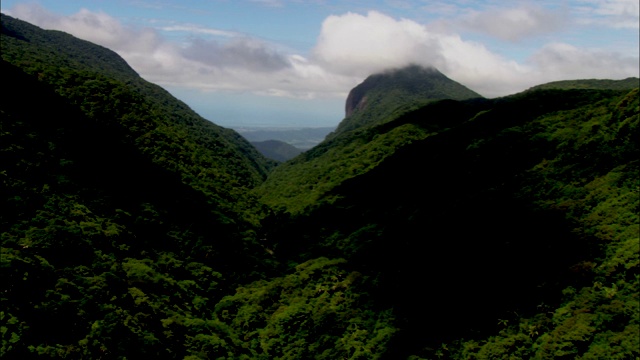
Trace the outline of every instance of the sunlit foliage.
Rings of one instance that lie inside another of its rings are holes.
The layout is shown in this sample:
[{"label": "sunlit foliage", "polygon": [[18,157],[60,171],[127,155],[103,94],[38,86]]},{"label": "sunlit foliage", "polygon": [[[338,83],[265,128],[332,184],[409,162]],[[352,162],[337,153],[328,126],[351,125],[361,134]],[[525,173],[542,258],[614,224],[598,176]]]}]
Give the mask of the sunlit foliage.
[{"label": "sunlit foliage", "polygon": [[207,122],[160,88],[141,79],[115,53],[63,33],[45,31],[2,14],[2,68],[4,92],[0,102],[1,255],[0,326],[1,358],[258,359],[524,359],[633,359],[640,356],[639,272],[640,152],[638,148],[639,97],[636,78],[619,81],[575,81],[549,84],[512,96],[488,100],[463,92],[459,100],[414,99],[421,90],[450,95],[461,87],[442,78],[426,85],[390,76],[385,86],[365,88],[359,96],[380,101],[374,107],[360,106],[358,114],[320,145],[277,167],[234,132]]}]

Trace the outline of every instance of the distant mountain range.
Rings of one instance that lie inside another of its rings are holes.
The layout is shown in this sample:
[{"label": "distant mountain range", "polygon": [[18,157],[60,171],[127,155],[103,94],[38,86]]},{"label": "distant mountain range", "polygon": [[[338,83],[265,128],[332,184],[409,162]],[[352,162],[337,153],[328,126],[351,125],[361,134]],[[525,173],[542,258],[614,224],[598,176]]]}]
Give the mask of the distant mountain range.
[{"label": "distant mountain range", "polygon": [[[336,129],[305,129],[283,132],[277,142],[273,133],[225,129],[202,118],[163,89],[140,78],[115,52],[57,31],[47,31],[3,14],[1,20],[3,95],[0,99],[0,146],[2,270],[0,357],[9,359],[54,358],[209,359],[462,359],[525,358],[634,359],[640,357],[639,212],[640,150],[638,146],[640,116],[638,79],[565,81],[546,84],[502,98],[486,99],[434,69],[412,66],[371,75],[346,98],[345,118]],[[294,156],[291,140],[315,138],[318,144]]]},{"label": "distant mountain range", "polygon": [[270,140],[278,140],[289,144],[301,150],[307,150],[315,146],[324,140],[327,135],[333,131],[336,127],[304,128],[286,128],[252,127],[243,127],[234,129],[244,137],[251,142],[260,142]]},{"label": "distant mountain range", "polygon": [[290,159],[300,154],[303,151],[299,149],[282,141],[276,140],[265,140],[267,141],[253,142],[251,143],[267,158],[282,162]]}]

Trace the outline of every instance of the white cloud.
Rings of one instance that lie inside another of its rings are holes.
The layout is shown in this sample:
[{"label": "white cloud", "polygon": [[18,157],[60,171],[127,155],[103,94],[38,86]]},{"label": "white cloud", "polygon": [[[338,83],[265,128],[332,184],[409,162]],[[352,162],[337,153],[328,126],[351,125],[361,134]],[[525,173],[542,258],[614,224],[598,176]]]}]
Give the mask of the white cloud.
[{"label": "white cloud", "polygon": [[[372,11],[365,15],[351,13],[327,18],[323,24],[317,45],[314,49],[312,58],[329,71],[350,76],[363,76],[391,67],[397,67],[413,63],[436,67],[451,78],[486,96],[496,96],[510,94],[547,81],[584,78],[621,78],[638,75],[638,58],[625,56],[601,50],[580,48],[560,43],[552,43],[538,50],[525,63],[519,63],[492,52],[482,44],[464,39],[454,33],[436,31],[407,19],[395,19],[384,14]],[[532,28],[536,24],[542,26],[541,16],[535,15],[530,24]],[[526,32],[530,34],[533,30],[529,28]],[[511,12],[507,11],[502,14],[506,16]]]},{"label": "white cloud", "polygon": [[317,45],[313,51],[313,59],[330,71],[346,75],[364,76],[391,67],[399,67],[411,64],[434,66],[452,78],[483,94],[491,96],[504,93],[516,88],[524,82],[518,78],[528,72],[526,68],[491,52],[481,44],[462,40],[459,35],[431,32],[424,26],[410,20],[403,19],[397,20],[381,13],[372,11],[365,15],[349,13],[341,16],[331,16],[325,20]]},{"label": "white cloud", "polygon": [[475,11],[462,17],[460,22],[465,26],[477,31],[485,33],[504,40],[513,41],[517,41],[528,37],[555,32],[563,27],[566,22],[566,13],[563,11],[553,11],[537,6],[529,4],[524,4],[518,7],[506,8],[495,8],[484,11]]},{"label": "white cloud", "polygon": [[540,74],[540,80],[574,79],[595,78],[609,78],[618,79],[633,76],[638,76],[638,58],[626,57],[620,54],[597,50],[581,49],[566,43],[553,43],[545,46],[532,56],[529,60],[533,66],[537,69]]},{"label": "white cloud", "polygon": [[636,0],[577,0],[577,4],[583,4],[579,8],[582,22],[586,24],[596,24],[603,25],[615,28],[623,28],[636,29],[640,28],[640,3]]},{"label": "white cloud", "polygon": [[286,56],[279,53],[258,40],[247,37],[237,37],[225,43],[220,43],[214,40],[194,39],[181,53],[188,59],[195,60],[207,65],[218,67],[243,68],[250,71],[263,72],[277,71],[289,67],[289,62]]},{"label": "white cloud", "polygon": [[635,18],[637,19],[639,17],[640,5],[637,1],[633,0],[603,0],[595,2],[598,6],[597,12],[604,15],[622,16]]},{"label": "white cloud", "polygon": [[[521,63],[494,52],[481,43],[470,41],[451,31],[443,32],[408,19],[397,19],[374,10],[365,14],[349,13],[327,17],[323,23],[316,45],[308,56],[284,51],[277,45],[243,34],[189,25],[177,24],[159,29],[166,31],[185,31],[191,34],[186,43],[172,42],[153,29],[127,26],[107,14],[83,10],[71,16],[59,16],[34,5],[23,5],[12,8],[9,14],[45,28],[61,30],[112,49],[118,53],[139,73],[146,79],[164,86],[198,89],[202,91],[226,91],[247,92],[271,96],[284,96],[308,99],[320,97],[345,97],[349,90],[368,75],[390,68],[413,64],[434,66],[451,78],[486,96],[506,95],[548,81],[576,78],[621,78],[638,75],[638,57],[627,57],[602,50],[580,48],[561,42],[554,42],[534,51],[526,62]],[[544,26],[544,16],[533,14],[522,33],[512,35],[514,39],[531,34],[537,25]],[[521,12],[510,13],[506,10],[498,13],[515,22]],[[475,15],[476,25],[481,27],[487,24],[484,15]],[[500,34],[505,30],[500,27],[494,29],[485,26],[485,30]],[[215,35],[216,39],[204,39],[198,35]],[[615,8],[618,13],[626,11]]]},{"label": "white cloud", "polygon": [[272,7],[280,7],[284,6],[284,2],[280,0],[249,0],[252,2],[260,4],[265,6]]},{"label": "white cloud", "polygon": [[175,25],[160,27],[160,30],[171,32],[185,32],[193,34],[203,34],[217,36],[228,37],[243,36],[243,34],[236,32],[217,29],[207,28],[196,25],[190,24],[183,24],[181,25]]},{"label": "white cloud", "polygon": [[78,37],[101,45],[111,49],[115,49],[122,52],[149,53],[161,46],[162,41],[156,32],[151,29],[136,29],[122,25],[119,21],[103,12],[93,12],[82,8],[78,13],[65,17],[54,14],[37,5],[17,5],[9,11],[11,15],[37,25],[46,29],[54,29],[70,33]]},{"label": "white cloud", "polygon": [[[204,91],[245,91],[276,96],[287,96],[303,98],[334,96],[346,96],[346,92],[358,82],[353,78],[333,75],[312,64],[299,55],[283,54],[274,45],[238,33],[185,25],[174,25],[160,29],[172,31],[192,31],[191,40],[186,44],[172,43],[150,28],[143,29],[126,26],[107,14],[82,10],[70,16],[62,16],[51,13],[37,5],[20,5],[12,8],[9,14],[47,29],[61,30],[83,39],[108,47],[118,53],[145,79],[166,86],[194,88]],[[222,36],[226,41],[207,40],[196,37],[197,34]]]},{"label": "white cloud", "polygon": [[312,58],[329,70],[346,75],[363,76],[392,67],[403,66],[413,62],[433,64],[437,67],[444,64],[444,60],[441,56],[440,42],[421,25],[413,21],[404,19],[398,20],[376,11],[371,11],[366,15],[353,13],[337,16],[330,16],[323,22],[318,42],[312,53]]}]

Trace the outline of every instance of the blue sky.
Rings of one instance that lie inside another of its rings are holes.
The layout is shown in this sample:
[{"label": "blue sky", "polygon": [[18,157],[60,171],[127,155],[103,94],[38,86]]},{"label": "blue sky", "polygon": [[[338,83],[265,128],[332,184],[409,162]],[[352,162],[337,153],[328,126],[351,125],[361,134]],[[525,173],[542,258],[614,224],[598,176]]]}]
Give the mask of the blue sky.
[{"label": "blue sky", "polygon": [[413,63],[434,66],[451,78],[488,97],[508,95],[547,81],[586,78],[622,78],[639,75],[639,0],[569,0],[561,1],[379,0],[375,1],[287,0],[27,0],[2,0],[2,12],[47,29],[61,30],[117,51],[144,78],[164,87],[207,119],[223,126],[320,127],[337,125],[344,115],[344,104],[348,91],[372,73]]}]

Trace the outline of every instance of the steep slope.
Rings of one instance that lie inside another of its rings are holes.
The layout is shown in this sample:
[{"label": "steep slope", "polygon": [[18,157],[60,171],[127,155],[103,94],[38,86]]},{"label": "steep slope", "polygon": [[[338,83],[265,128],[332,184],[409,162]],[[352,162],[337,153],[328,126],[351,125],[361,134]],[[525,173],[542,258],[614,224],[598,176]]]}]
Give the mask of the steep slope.
[{"label": "steep slope", "polygon": [[398,331],[386,355],[390,358],[509,358],[558,358],[633,358],[639,356],[638,268],[639,155],[638,138],[639,100],[637,88],[631,91],[601,90],[538,90],[493,100],[471,101],[445,101],[424,106],[384,125],[386,133],[409,126],[430,134],[398,148],[369,171],[345,180],[314,201],[314,205],[283,223],[286,214],[274,214],[268,245],[282,258],[297,257],[299,262],[320,256],[345,258],[352,267],[372,280],[364,287],[379,309],[392,309]]},{"label": "steep slope", "polygon": [[[443,121],[429,128],[422,128],[410,123],[398,126],[388,124],[404,114],[425,104],[432,103],[442,99],[464,99],[475,98],[477,103],[483,101],[479,95],[445,76],[435,69],[429,69],[416,66],[410,66],[380,74],[372,75],[351,91],[346,103],[347,117],[343,120],[334,133],[328,135],[325,141],[294,159],[279,166],[256,191],[263,201],[272,207],[296,213],[312,205],[325,194],[345,180],[368,172],[399,148],[417,140],[422,139],[439,130],[454,125],[455,119],[450,124]],[[453,109],[455,113],[468,111],[463,107]]]},{"label": "steep slope", "polygon": [[350,91],[346,101],[345,110],[345,118],[335,130],[334,135],[358,128],[375,125],[391,120],[403,112],[419,107],[429,101],[447,99],[462,100],[472,98],[480,98],[481,95],[450,79],[434,68],[425,68],[418,65],[411,65],[403,68],[390,70],[383,73],[371,75],[360,84]]},{"label": "steep slope", "polygon": [[[138,138],[134,141],[142,142],[143,137],[163,136],[167,131],[186,138],[189,146],[199,147],[208,154],[204,156],[215,156],[220,161],[224,158],[232,165],[229,170],[247,172],[234,174],[238,179],[246,179],[250,187],[262,181],[273,164],[266,160],[244,139],[233,131],[217,126],[194,113],[187,105],[176,99],[163,89],[142,79],[116,54],[110,50],[57,31],[44,31],[32,25],[2,14],[2,40],[3,44],[2,59],[21,68],[27,73],[38,77],[40,81],[59,87],[67,92],[61,95],[79,103],[87,114],[96,119],[109,117],[127,127],[129,119],[115,109],[100,108],[100,101],[127,101],[132,105],[132,96],[143,96],[148,103],[144,109],[135,109],[155,116],[148,118],[138,118],[135,125],[127,128]],[[117,99],[121,94],[117,91],[124,88],[133,93],[129,98]]]},{"label": "steep slope", "polygon": [[0,99],[1,133],[0,235],[2,239],[1,358],[12,358],[307,359],[630,358],[640,357],[638,282],[639,211],[639,90],[536,90],[498,99],[432,101],[341,133],[275,170],[276,177],[258,191],[276,207],[269,214],[249,192],[268,170],[268,164],[232,132],[207,123],[161,89],[140,79],[111,52],[56,32],[46,32],[3,16],[3,85],[12,89]]},{"label": "steep slope", "polygon": [[221,297],[233,294],[238,284],[279,274],[273,261],[255,237],[262,209],[248,191],[265,177],[271,164],[240,136],[204,120],[160,88],[141,79],[114,52],[61,33],[45,31],[2,14],[2,74],[5,91],[0,100],[1,121],[0,144],[2,187],[0,191],[0,232],[2,240],[1,357],[26,359],[38,356],[57,358],[182,358],[200,352],[209,345],[208,339],[194,338],[209,331],[201,326]]}]

